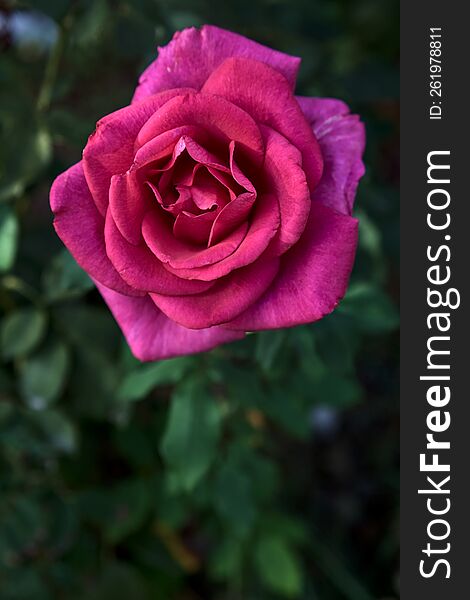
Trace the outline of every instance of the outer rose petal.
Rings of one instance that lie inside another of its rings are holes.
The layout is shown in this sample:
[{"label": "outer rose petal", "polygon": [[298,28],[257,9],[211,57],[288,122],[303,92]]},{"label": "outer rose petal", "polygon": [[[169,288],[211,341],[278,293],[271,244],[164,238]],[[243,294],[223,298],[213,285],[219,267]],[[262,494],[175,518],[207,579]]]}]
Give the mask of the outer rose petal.
[{"label": "outer rose petal", "polygon": [[58,235],[81,267],[97,280],[111,288],[126,294],[138,296],[143,294],[127,285],[118,274],[107,256],[104,239],[104,220],[96,208],[87,185],[83,172],[82,163],[79,162],[57,177],[52,186],[50,194],[50,205],[55,216],[54,221],[54,226]]},{"label": "outer rose petal", "polygon": [[302,238],[290,251],[283,255],[279,275],[265,294],[254,304],[238,317],[224,326],[233,330],[246,331],[253,331],[293,326],[316,321],[332,311],[343,296],[346,290],[356,251],[358,221],[351,217],[340,214],[319,203],[313,203],[308,222]]},{"label": "outer rose petal", "polygon": [[271,283],[278,272],[279,264],[279,259],[275,258],[267,261],[253,263],[246,267],[235,271],[228,277],[217,282],[208,291],[192,296],[181,296],[175,297],[150,294],[155,303],[168,317],[184,326],[197,329],[220,324],[230,321],[254,303],[265,291]]},{"label": "outer rose petal", "polygon": [[322,178],[318,186],[314,191],[312,199],[317,200],[344,214],[351,214],[356,192],[357,185],[365,170],[361,159],[364,151],[365,141],[365,131],[364,126],[357,115],[351,115],[346,104],[338,100],[318,98],[297,98],[304,113],[312,125],[313,130],[322,150],[324,162],[324,170]]},{"label": "outer rose petal", "polygon": [[191,89],[171,90],[151,97],[141,102],[123,108],[103,118],[97,123],[96,130],[90,137],[83,153],[83,167],[89,188],[100,212],[104,217],[108,204],[108,196],[111,178],[114,175],[126,172],[133,162],[134,154],[134,143],[139,131],[147,120],[162,106],[169,100],[177,95],[191,93]]},{"label": "outer rose petal", "polygon": [[196,330],[187,329],[170,320],[159,310],[148,296],[141,298],[130,297],[117,293],[96,282],[97,287],[117,321],[134,355],[141,361],[150,361],[170,358],[209,350],[221,344],[244,338],[244,333],[225,330],[219,327]]},{"label": "outer rose petal", "polygon": [[208,77],[225,59],[233,56],[244,57],[249,57],[268,64],[282,74],[289,82],[293,90],[301,59],[271,49],[237,34],[211,26],[206,25],[200,29],[190,28],[176,33],[170,43],[166,46],[158,49],[158,57],[144,72],[141,76],[132,101],[137,101],[163,90],[184,86],[200,89]]},{"label": "outer rose petal", "polygon": [[302,152],[303,166],[311,190],[314,190],[322,175],[323,163],[321,150],[310,125],[293,94],[286,79],[275,70],[268,66],[258,61],[246,58],[229,58],[218,67],[210,76],[202,88],[202,92],[221,96],[242,109],[247,113],[259,124],[267,125],[281,134]]}]

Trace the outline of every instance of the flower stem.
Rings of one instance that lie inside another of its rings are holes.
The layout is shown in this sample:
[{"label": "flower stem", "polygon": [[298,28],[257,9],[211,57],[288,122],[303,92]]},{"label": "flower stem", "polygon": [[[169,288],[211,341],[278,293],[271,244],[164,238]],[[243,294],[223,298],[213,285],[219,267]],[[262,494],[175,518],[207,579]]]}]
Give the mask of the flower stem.
[{"label": "flower stem", "polygon": [[71,4],[67,12],[63,18],[59,26],[59,33],[55,44],[50,53],[45,69],[43,80],[39,92],[36,107],[39,114],[46,112],[50,106],[61,59],[65,46],[66,35],[72,25],[74,14],[74,10],[77,4],[76,0],[74,0]]}]

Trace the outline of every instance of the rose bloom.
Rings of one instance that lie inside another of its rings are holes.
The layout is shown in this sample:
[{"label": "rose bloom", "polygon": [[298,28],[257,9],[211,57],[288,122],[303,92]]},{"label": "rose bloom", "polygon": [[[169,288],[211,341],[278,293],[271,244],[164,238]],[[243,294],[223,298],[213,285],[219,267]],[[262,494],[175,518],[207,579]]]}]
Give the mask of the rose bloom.
[{"label": "rose bloom", "polygon": [[300,59],[270,49],[234,33],[210,26],[179,31],[142,75],[131,104],[101,119],[84,150],[82,160],[60,175],[52,186],[50,198],[56,232],[79,264],[90,275],[121,328],[134,355],[141,360],[154,360],[208,350],[218,345],[243,338],[246,332],[286,327],[316,321],[332,311],[345,292],[355,256],[358,222],[351,214],[357,184],[364,171],[362,157],[365,136],[363,125],[341,100],[297,97],[293,94]]}]

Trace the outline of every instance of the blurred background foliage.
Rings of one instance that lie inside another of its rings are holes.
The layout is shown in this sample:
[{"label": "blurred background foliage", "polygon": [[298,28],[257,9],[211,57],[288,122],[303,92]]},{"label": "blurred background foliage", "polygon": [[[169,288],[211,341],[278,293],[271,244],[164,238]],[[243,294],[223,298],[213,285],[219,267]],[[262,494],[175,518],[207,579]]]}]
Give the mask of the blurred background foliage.
[{"label": "blurred background foliage", "polygon": [[[398,383],[397,286],[398,254],[398,1],[392,0],[155,0],[0,0],[0,600],[266,600],[276,599],[365,600],[397,598]],[[360,248],[349,292],[334,314],[311,326],[247,336],[246,340],[203,355],[140,365],[129,352],[116,325],[90,281],[63,248],[53,231],[47,193],[54,177],[77,159],[98,118],[129,102],[139,73],[154,58],[156,45],[166,43],[176,29],[205,23],[217,24],[303,58],[298,87],[300,94],[340,97],[365,119],[368,135],[366,175],[359,188],[356,214],[361,220]]]}]

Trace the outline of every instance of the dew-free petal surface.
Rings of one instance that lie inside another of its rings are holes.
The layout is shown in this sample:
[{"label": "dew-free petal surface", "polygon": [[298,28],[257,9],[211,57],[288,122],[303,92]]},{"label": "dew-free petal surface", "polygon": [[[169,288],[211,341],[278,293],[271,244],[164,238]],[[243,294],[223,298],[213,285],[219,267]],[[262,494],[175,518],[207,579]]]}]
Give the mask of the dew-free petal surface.
[{"label": "dew-free petal surface", "polygon": [[150,64],[140,77],[138,86],[134,95],[133,102],[140,100],[148,96],[167,89],[182,87],[191,87],[199,90],[211,73],[226,59],[233,56],[248,57],[268,64],[279,72],[286,78],[293,90],[300,63],[300,59],[269,48],[235,33],[218,28],[214,26],[206,25],[200,29],[189,28],[175,34],[169,44],[158,49],[158,58]]},{"label": "dew-free petal surface", "polygon": [[344,214],[351,214],[358,183],[365,170],[362,160],[365,144],[365,128],[357,115],[350,114],[348,106],[343,102],[335,99],[317,98],[305,98],[299,97],[298,101],[304,113],[310,122],[323,154],[324,164],[324,170],[321,181],[313,194],[312,200],[317,200]]},{"label": "dew-free petal surface", "polygon": [[311,126],[304,115],[285,78],[269,66],[251,59],[231,58],[222,63],[210,76],[201,90],[209,94],[219,95],[241,108],[252,117],[259,124],[264,124],[279,132],[301,151],[303,161],[303,165],[311,191],[314,189],[321,177],[323,164],[321,151]]},{"label": "dew-free petal surface", "polygon": [[296,243],[305,229],[311,206],[311,195],[302,165],[302,157],[300,151],[281,135],[265,125],[262,130],[266,143],[266,155],[264,167],[264,172],[270,191],[277,199],[279,204],[280,220],[279,230],[270,245],[270,252],[274,255],[278,256],[283,253]]},{"label": "dew-free petal surface", "polygon": [[[213,281],[228,274],[234,270],[252,263],[261,257],[278,230],[280,221],[279,206],[276,198],[269,194],[262,194],[256,201],[248,231],[236,249],[217,263],[198,266],[194,265],[190,268],[181,267],[175,268],[170,265],[166,265],[167,270],[181,277],[206,281]],[[216,248],[219,244],[212,247]]]},{"label": "dew-free petal surface", "polygon": [[146,121],[161,107],[169,100],[181,94],[186,95],[192,91],[186,89],[182,90],[170,90],[118,110],[103,118],[98,122],[94,133],[90,136],[83,153],[83,168],[89,188],[100,213],[105,216],[109,200],[109,189],[112,176],[127,171],[133,162],[134,154],[134,143],[138,133]]},{"label": "dew-free petal surface", "polygon": [[141,298],[132,298],[113,291],[95,281],[99,291],[110,309],[122,331],[134,355],[141,361],[151,361],[165,359],[209,350],[219,345],[244,338],[244,333],[240,332],[230,331],[217,327],[195,330],[185,328],[167,318],[156,306],[149,296]]},{"label": "dew-free petal surface", "polygon": [[147,292],[155,292],[174,295],[187,294],[192,294],[207,290],[213,284],[204,282],[194,281],[179,278],[167,271],[143,241],[137,246],[129,243],[121,234],[114,221],[109,210],[106,219],[105,232],[106,250],[109,258],[121,277],[132,287]]},{"label": "dew-free petal surface", "polygon": [[331,312],[345,294],[356,251],[358,222],[354,218],[338,213],[319,203],[313,203],[305,231],[298,243],[282,257],[278,276],[265,294],[255,303],[225,327],[243,331],[253,331],[286,327],[313,322]]},{"label": "dew-free petal surface", "polygon": [[113,215],[114,221],[121,233],[131,244],[138,245],[142,240],[142,222],[145,214],[151,209],[152,205],[153,196],[151,191],[143,181],[139,181],[137,171],[130,171],[121,175],[114,175],[111,180],[109,195],[109,209]]},{"label": "dew-free petal surface", "polygon": [[259,298],[272,282],[279,268],[279,258],[261,262],[256,262],[244,268],[234,271],[227,280],[221,280],[217,282],[206,292],[192,296],[169,297],[151,293],[151,296],[155,303],[168,317],[184,326],[198,329],[227,322],[238,315]]},{"label": "dew-free petal surface", "polygon": [[174,269],[190,269],[207,265],[213,265],[220,262],[236,250],[245,236],[249,224],[244,223],[219,243],[207,248],[192,245],[175,237],[172,230],[159,214],[151,210],[145,217],[143,223],[143,236],[148,246],[158,259]]},{"label": "dew-free petal surface", "polygon": [[58,235],[80,266],[94,278],[105,285],[115,290],[132,295],[142,295],[139,291],[133,289],[121,278],[107,256],[104,238],[104,220],[95,206],[86,182],[81,161],[57,177],[52,186],[50,194],[50,203],[54,216],[54,226]]},{"label": "dew-free petal surface", "polygon": [[[145,124],[140,131],[137,140],[137,144],[145,144],[153,138],[167,131],[184,126],[192,126],[204,129],[211,137],[213,141],[226,144],[233,140],[245,151],[254,164],[261,165],[264,157],[264,143],[258,125],[248,113],[238,106],[224,98],[208,93],[197,93],[193,94],[179,95],[165,103]],[[312,139],[314,134],[310,133]]]}]

